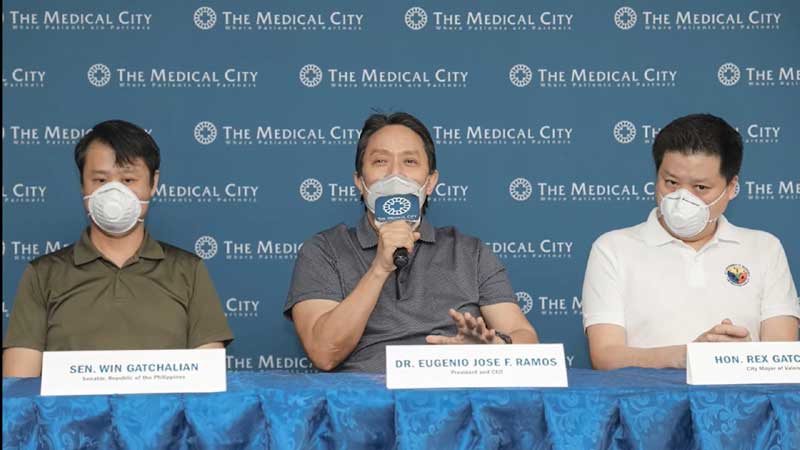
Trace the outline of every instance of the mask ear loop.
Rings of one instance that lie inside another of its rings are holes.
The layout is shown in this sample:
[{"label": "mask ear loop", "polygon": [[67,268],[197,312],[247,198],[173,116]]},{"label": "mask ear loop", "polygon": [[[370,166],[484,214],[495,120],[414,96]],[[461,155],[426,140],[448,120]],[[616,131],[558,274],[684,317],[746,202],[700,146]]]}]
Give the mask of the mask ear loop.
[{"label": "mask ear loop", "polygon": [[361,177],[360,175],[360,181],[361,179],[362,186],[367,193],[369,194],[370,192],[369,188],[368,188],[362,175]]},{"label": "mask ear loop", "polygon": [[[370,190],[367,186],[362,174],[360,178],[362,185],[362,186],[366,192],[367,196],[371,194]],[[367,209],[368,210],[374,214],[374,211],[370,209],[369,203],[368,203],[367,199],[362,193],[362,199]],[[372,221],[375,223],[378,228],[383,224],[379,224],[376,220]]]},{"label": "mask ear loop", "polygon": [[427,176],[425,181],[421,187],[420,190],[424,190],[428,183],[430,179],[430,175]]},{"label": "mask ear loop", "polygon": [[[706,209],[708,209],[710,214],[710,208],[720,200],[724,197],[723,196],[727,193],[727,186],[723,191],[719,197],[712,202],[710,204],[706,205]],[[716,217],[716,218],[707,220],[707,223],[713,223],[717,221],[721,215],[721,214]],[[737,182],[737,186],[738,188],[738,184]]]},{"label": "mask ear loop", "polygon": [[709,204],[705,205],[709,208],[716,204],[716,203],[720,201],[727,192],[727,186],[720,195],[713,201]]}]

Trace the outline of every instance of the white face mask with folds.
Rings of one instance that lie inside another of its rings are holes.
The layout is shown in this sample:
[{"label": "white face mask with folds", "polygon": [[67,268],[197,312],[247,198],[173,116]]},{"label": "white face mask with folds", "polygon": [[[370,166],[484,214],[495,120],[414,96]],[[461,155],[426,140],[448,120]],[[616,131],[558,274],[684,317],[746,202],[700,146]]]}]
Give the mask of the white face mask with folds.
[{"label": "white face mask with folds", "polygon": [[683,239],[691,238],[701,233],[709,223],[716,221],[718,217],[710,219],[710,208],[720,200],[727,192],[727,186],[715,200],[708,204],[684,188],[675,191],[663,197],[659,206],[659,210],[665,224],[674,235]]},{"label": "white face mask with folds", "polygon": [[133,191],[122,183],[114,181],[103,184],[90,195],[84,197],[84,200],[88,200],[88,214],[96,225],[102,230],[112,236],[122,236],[132,229],[139,222],[144,222],[141,217],[142,209],[141,205],[149,203],[149,201],[141,201]]}]

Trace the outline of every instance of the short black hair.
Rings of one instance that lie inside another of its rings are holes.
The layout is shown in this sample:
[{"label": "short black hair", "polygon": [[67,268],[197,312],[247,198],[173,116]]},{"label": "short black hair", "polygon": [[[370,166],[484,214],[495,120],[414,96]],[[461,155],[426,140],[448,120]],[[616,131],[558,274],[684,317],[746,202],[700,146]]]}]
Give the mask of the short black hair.
[{"label": "short black hair", "polygon": [[80,175],[81,183],[83,183],[83,170],[87,151],[91,143],[97,140],[109,145],[115,151],[115,165],[122,166],[132,164],[135,159],[141,158],[149,170],[151,187],[154,181],[154,175],[160,165],[160,149],[152,137],[142,128],[132,123],[122,120],[108,120],[95,125],[78,143],[75,148],[74,156]]},{"label": "short black hair", "polygon": [[365,122],[357,144],[357,149],[355,161],[356,173],[360,176],[362,172],[364,154],[371,136],[383,127],[391,125],[402,125],[413,131],[422,139],[429,164],[429,173],[433,173],[436,169],[436,163],[435,146],[427,127],[418,119],[412,115],[404,112],[396,112],[387,115],[378,113],[370,115]]},{"label": "short black hair", "polygon": [[653,144],[652,151],[657,173],[660,167],[666,152],[678,152],[685,155],[701,153],[719,156],[720,160],[720,173],[729,183],[740,171],[743,158],[743,145],[741,135],[723,119],[709,114],[693,114],[673,120],[657,134]]}]

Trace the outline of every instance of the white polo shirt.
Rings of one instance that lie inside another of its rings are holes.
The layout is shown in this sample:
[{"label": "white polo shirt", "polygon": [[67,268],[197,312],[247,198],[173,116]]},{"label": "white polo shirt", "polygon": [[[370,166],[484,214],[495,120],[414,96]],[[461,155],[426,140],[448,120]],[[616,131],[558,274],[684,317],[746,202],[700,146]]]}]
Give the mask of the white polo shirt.
[{"label": "white polo shirt", "polygon": [[753,340],[759,340],[760,321],[777,316],[800,316],[797,294],[782,245],[776,237],[766,232],[736,227],[720,216],[717,230],[711,241],[698,251],[672,236],[660,225],[654,208],[646,222],[632,227],[609,232],[599,237],[592,246],[584,280],[582,302],[584,329],[595,324],[616,324],[626,329],[627,346],[647,348],[689,343],[727,317],[736,325],[747,327]]}]

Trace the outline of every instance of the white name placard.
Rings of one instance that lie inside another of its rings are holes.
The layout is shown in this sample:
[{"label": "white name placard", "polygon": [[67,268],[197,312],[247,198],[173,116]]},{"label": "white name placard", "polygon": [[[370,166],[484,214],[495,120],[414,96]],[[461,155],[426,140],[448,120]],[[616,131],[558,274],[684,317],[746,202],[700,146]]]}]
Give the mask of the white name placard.
[{"label": "white name placard", "polygon": [[695,385],[761,384],[800,383],[800,342],[749,342],[745,343],[690,343],[687,347],[687,383]]},{"label": "white name placard", "polygon": [[226,392],[226,372],[225,349],[195,349],[191,350],[160,350],[43,352],[41,396],[124,394]]},{"label": "white name placard", "polygon": [[568,387],[563,344],[539,344],[537,345],[422,345],[386,346],[386,381],[388,389],[447,388],[498,387]]}]

